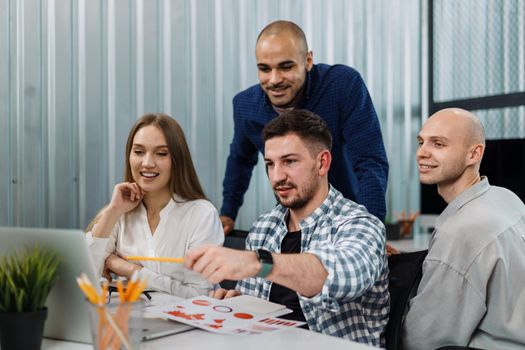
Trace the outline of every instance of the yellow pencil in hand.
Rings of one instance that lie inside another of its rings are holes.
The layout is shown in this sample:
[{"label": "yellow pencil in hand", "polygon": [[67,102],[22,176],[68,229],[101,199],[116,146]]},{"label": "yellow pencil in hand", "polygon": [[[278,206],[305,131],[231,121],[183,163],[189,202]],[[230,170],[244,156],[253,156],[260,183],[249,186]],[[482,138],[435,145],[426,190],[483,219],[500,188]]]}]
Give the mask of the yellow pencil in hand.
[{"label": "yellow pencil in hand", "polygon": [[136,256],[126,256],[125,258],[126,260],[147,261],[172,262],[170,263],[184,263],[184,258],[180,258],[162,257],[156,257]]}]

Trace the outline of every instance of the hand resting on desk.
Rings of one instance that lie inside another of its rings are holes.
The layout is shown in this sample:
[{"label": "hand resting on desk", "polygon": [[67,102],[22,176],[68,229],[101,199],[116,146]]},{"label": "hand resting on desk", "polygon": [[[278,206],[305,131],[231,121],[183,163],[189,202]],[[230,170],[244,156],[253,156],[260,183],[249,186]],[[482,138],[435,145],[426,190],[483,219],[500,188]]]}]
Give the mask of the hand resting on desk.
[{"label": "hand resting on desk", "polygon": [[209,296],[216,299],[225,299],[235,297],[241,295],[241,293],[237,290],[231,289],[233,290],[228,290],[221,288],[218,289],[214,291],[210,291]]},{"label": "hand resting on desk", "polygon": [[400,251],[391,245],[387,243],[386,246],[387,256],[390,257],[391,255],[400,254]]}]

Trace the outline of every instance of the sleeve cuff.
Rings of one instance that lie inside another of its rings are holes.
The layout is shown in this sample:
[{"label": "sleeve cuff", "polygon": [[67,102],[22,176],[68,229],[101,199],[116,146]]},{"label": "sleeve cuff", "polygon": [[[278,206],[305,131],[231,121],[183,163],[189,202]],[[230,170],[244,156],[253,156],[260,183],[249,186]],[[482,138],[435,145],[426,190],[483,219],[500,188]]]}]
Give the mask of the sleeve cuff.
[{"label": "sleeve cuff", "polygon": [[87,232],[85,236],[85,240],[89,250],[91,253],[91,257],[94,264],[95,268],[99,275],[101,276],[104,265],[105,260],[108,255],[106,251],[107,243],[108,245],[109,238],[102,238],[94,237],[91,232]]},{"label": "sleeve cuff", "polygon": [[238,213],[239,208],[235,208],[230,205],[229,205],[226,203],[224,201],[220,211],[220,215],[229,217],[235,221]]},{"label": "sleeve cuff", "polygon": [[336,299],[330,296],[330,289],[333,288],[334,278],[333,274],[335,270],[329,266],[336,264],[330,261],[330,257],[326,253],[321,250],[311,250],[306,252],[313,255],[317,257],[327,271],[328,275],[325,280],[322,287],[321,291],[317,294],[311,297],[307,297],[299,295],[302,300],[308,303],[329,311],[336,312],[340,310],[340,306]]},{"label": "sleeve cuff", "polygon": [[87,244],[90,249],[92,249],[96,251],[104,251],[107,245],[109,238],[110,237],[104,238],[94,237],[91,232],[87,232],[89,233],[86,233],[85,238]]}]

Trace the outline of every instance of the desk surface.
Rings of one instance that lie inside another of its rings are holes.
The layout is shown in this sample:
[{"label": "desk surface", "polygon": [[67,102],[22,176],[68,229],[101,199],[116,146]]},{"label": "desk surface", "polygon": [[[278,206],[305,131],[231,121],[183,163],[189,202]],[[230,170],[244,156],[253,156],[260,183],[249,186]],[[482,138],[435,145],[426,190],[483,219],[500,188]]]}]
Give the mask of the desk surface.
[{"label": "desk surface", "polygon": [[388,240],[388,243],[395,248],[402,252],[410,252],[428,249],[429,243],[432,235],[425,233],[417,233],[410,239]]},{"label": "desk surface", "polygon": [[[142,343],[141,349],[146,350],[157,350],[178,348],[183,349],[208,349],[221,350],[270,349],[274,350],[285,349],[299,349],[303,350],[327,348],[331,350],[363,350],[378,349],[373,347],[346,340],[317,333],[297,328],[293,328],[277,332],[268,334],[253,336],[237,336],[216,334],[197,329],[182,333],[149,341]],[[44,339],[42,349],[47,350],[92,350],[92,345]]]},{"label": "desk surface", "polygon": [[[233,350],[256,349],[266,350],[295,349],[307,350],[325,348],[332,350],[364,350],[377,348],[330,336],[297,328],[293,328],[278,332],[255,336],[237,336],[216,334],[197,329],[182,333],[153,340],[142,343],[141,350],[158,350],[178,348],[195,349]],[[406,239],[387,241],[393,246],[403,252],[408,252],[427,249],[431,234],[415,234],[412,239]],[[92,345],[86,344],[45,339],[42,346],[42,350],[89,350],[93,349]]]}]

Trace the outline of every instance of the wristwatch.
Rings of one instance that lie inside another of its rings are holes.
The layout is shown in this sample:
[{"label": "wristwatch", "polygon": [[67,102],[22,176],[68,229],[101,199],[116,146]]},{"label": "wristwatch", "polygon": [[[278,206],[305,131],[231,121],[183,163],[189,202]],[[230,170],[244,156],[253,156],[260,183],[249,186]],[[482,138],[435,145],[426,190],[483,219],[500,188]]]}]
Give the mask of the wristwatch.
[{"label": "wristwatch", "polygon": [[258,259],[260,262],[262,267],[256,276],[258,277],[265,278],[270,274],[273,268],[273,259],[272,254],[268,251],[263,249],[259,249],[255,251]]}]

